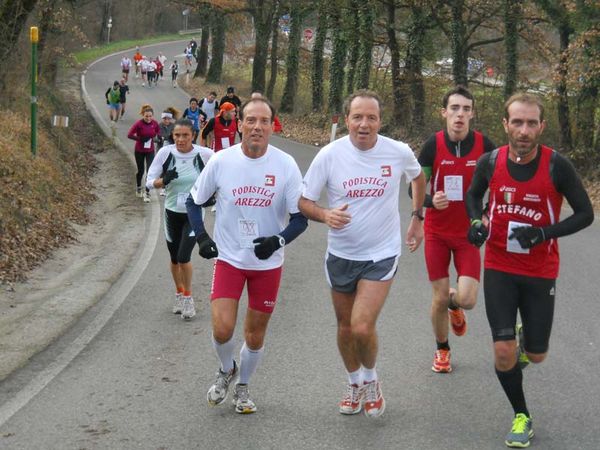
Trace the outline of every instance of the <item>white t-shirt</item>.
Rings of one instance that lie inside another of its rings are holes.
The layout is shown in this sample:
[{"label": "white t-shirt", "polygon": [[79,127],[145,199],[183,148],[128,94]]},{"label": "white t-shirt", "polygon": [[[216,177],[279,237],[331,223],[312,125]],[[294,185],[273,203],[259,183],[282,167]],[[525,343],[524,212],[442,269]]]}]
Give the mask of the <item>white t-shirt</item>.
[{"label": "white t-shirt", "polygon": [[283,264],[284,250],[282,247],[266,260],[259,260],[254,253],[252,240],[258,237],[269,237],[280,233],[286,226],[288,215],[299,212],[297,205],[300,195],[302,180],[300,171],[293,157],[273,146],[269,145],[266,154],[255,160],[244,155],[239,143],[227,149],[218,152],[212,157],[192,188],[191,193],[196,204],[204,204],[216,191],[216,218],[213,237],[217,245],[219,254],[218,258],[240,269],[267,270],[279,267]]},{"label": "white t-shirt", "polygon": [[328,252],[342,258],[357,261],[377,261],[401,254],[401,236],[400,217],[398,208],[400,181],[403,174],[408,183],[420,174],[421,168],[410,147],[404,143],[378,135],[376,145],[367,151],[362,151],[353,146],[348,136],[339,139],[321,149],[312,162],[304,178],[302,196],[313,201],[319,200],[323,187],[327,188],[329,208],[338,207],[346,203],[349,205],[346,211],[351,214],[351,222],[341,229],[328,229]]},{"label": "white t-shirt", "polygon": [[203,111],[207,116],[207,120],[211,120],[210,119],[215,117],[215,112],[216,100],[215,100],[211,103],[209,102],[207,98],[204,98],[202,102],[201,108]]},{"label": "white t-shirt", "polygon": [[129,69],[131,65],[131,60],[127,57],[123,57],[121,61],[121,68],[124,69]]},{"label": "white t-shirt", "polygon": [[165,55],[162,55],[158,56],[158,58],[160,62],[164,67],[165,65],[166,60],[167,62],[167,57]]},{"label": "white t-shirt", "polygon": [[184,153],[178,151],[175,145],[166,145],[159,150],[154,159],[148,171],[146,187],[152,190],[154,181],[162,176],[163,168],[163,164],[167,159],[169,154],[173,155],[170,163],[168,169],[177,168],[178,177],[170,182],[165,189],[165,209],[180,213],[186,213],[185,201],[189,195],[190,190],[196,181],[200,172],[194,163],[195,156],[199,154],[205,166],[214,153],[211,149],[193,144],[193,148],[190,152]]}]

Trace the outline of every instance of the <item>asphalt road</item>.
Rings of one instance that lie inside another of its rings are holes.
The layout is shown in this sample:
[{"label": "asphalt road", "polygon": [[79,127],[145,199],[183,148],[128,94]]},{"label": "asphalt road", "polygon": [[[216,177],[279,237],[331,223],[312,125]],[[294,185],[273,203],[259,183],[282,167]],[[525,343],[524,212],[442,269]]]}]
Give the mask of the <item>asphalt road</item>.
[{"label": "asphalt road", "polygon": [[[311,223],[307,232],[286,249],[286,262],[279,300],[268,333],[264,360],[250,386],[258,411],[255,415],[237,416],[230,403],[209,409],[204,396],[218,364],[210,344],[210,322],[208,300],[212,264],[194,255],[194,292],[199,312],[191,322],[184,322],[170,313],[173,289],[159,217],[161,200],[155,195],[147,210],[144,245],[131,265],[140,269],[127,272],[127,280],[119,280],[109,295],[89,311],[69,332],[12,377],[0,384],[0,449],[181,449],[236,448],[259,449],[352,449],[375,448],[398,449],[501,449],[511,421],[511,410],[493,371],[491,342],[481,294],[477,308],[468,315],[469,331],[464,338],[451,337],[454,372],[442,376],[430,370],[434,344],[429,320],[430,290],[425,273],[422,248],[415,254],[403,253],[396,279],[379,322],[380,350],[378,367],[388,408],[380,419],[341,416],[336,409],[345,384],[345,373],[335,345],[335,322],[323,271],[327,229],[321,224]],[[600,233],[598,223],[578,234],[561,240],[562,262],[550,356],[543,365],[525,369],[525,387],[536,433],[531,448],[548,449],[597,449],[600,445],[600,395],[598,346],[600,342],[597,244]],[[167,81],[154,89],[143,88],[133,81],[126,119],[118,124],[115,134],[131,150],[133,146],[124,136],[141,103],[151,102],[158,113],[169,104],[184,109],[188,96]],[[106,121],[104,91],[118,75],[118,54],[93,65],[85,74],[85,86],[94,105]],[[304,173],[317,149],[274,137],[272,142],[294,156]],[[170,59],[184,49],[182,43],[171,45],[163,44],[143,50],[151,56],[161,49]],[[409,200],[404,196],[400,202],[404,223],[408,222]],[[238,328],[246,309],[242,306]],[[242,345],[239,329],[235,337]]]}]

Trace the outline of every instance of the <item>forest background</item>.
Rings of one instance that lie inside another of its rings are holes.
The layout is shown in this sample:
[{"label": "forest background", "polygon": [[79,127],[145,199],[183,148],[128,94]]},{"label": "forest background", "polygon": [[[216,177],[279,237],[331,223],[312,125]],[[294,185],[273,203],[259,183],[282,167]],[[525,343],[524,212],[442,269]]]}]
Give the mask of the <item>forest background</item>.
[{"label": "forest background", "polygon": [[[505,142],[501,120],[504,100],[518,89],[540,94],[545,99],[547,127],[542,141],[569,156],[583,177],[596,205],[600,204],[599,174],[600,150],[600,4],[595,0],[301,0],[223,0],[215,1],[107,0],[1,0],[0,5],[0,109],[5,123],[0,137],[0,283],[10,289],[11,283],[22,279],[54,249],[77,238],[76,227],[92,220],[87,211],[94,197],[90,176],[97,168],[95,155],[111,147],[80,102],[78,73],[95,57],[151,41],[195,38],[199,43],[197,67],[184,88],[198,97],[215,88],[222,95],[226,85],[235,85],[242,99],[259,90],[272,100],[282,115],[285,136],[314,146],[327,143],[333,115],[340,114],[344,96],[362,87],[377,91],[385,103],[382,134],[406,141],[417,151],[425,138],[443,125],[440,119],[441,97],[454,84],[466,84],[476,97],[474,126],[500,145]],[[30,153],[30,25],[40,29],[38,76],[39,134],[37,157]],[[51,128],[52,114],[71,116],[70,128]],[[342,119],[338,133],[345,132]]]}]

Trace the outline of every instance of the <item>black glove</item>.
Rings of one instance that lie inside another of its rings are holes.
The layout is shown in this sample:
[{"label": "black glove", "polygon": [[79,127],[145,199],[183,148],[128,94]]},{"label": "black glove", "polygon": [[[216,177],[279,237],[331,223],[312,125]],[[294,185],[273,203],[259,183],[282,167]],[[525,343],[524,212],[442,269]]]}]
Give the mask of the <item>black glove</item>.
[{"label": "black glove", "polygon": [[469,229],[467,237],[470,243],[480,248],[485,242],[488,236],[488,231],[484,224],[483,224],[481,220],[471,220],[471,226]]},{"label": "black glove", "polygon": [[178,178],[178,173],[176,169],[177,168],[175,168],[165,171],[162,177],[163,186],[167,186],[171,181]]},{"label": "black glove", "polygon": [[253,240],[253,243],[257,244],[254,248],[254,252],[258,259],[264,260],[269,258],[273,253],[281,247],[278,236],[272,236],[270,237],[260,237]]},{"label": "black glove", "polygon": [[201,205],[200,206],[204,208],[209,207],[210,207],[216,204],[216,199],[215,195],[212,195],[206,202]]},{"label": "black glove", "polygon": [[206,259],[210,259],[218,256],[218,250],[215,243],[205,231],[195,238],[199,247],[199,255]]},{"label": "black glove", "polygon": [[542,228],[529,226],[514,227],[508,239],[515,239],[519,242],[520,246],[524,249],[529,249],[545,240],[545,235]]}]

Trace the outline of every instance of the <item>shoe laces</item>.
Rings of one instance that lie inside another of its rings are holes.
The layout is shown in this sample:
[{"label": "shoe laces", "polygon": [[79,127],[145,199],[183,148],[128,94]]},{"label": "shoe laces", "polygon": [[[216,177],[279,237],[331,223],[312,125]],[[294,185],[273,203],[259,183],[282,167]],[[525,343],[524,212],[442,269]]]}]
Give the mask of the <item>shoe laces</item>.
[{"label": "shoe laces", "polygon": [[380,396],[379,393],[379,382],[377,381],[371,381],[373,382],[366,383],[364,384],[365,392],[366,402],[370,403],[373,402],[377,402]]},{"label": "shoe laces", "polygon": [[352,384],[347,384],[346,390],[343,398],[342,403],[357,403],[360,399],[361,393],[361,389],[359,386]]},{"label": "shoe laces", "polygon": [[248,402],[249,398],[249,392],[248,385],[240,384],[238,384],[235,391],[237,399],[241,402],[244,403]]},{"label": "shoe laces", "polygon": [[520,434],[525,432],[527,428],[529,422],[529,418],[524,414],[522,413],[518,413],[515,417],[513,421],[511,432],[516,434]]},{"label": "shoe laces", "polygon": [[450,354],[448,350],[442,349],[436,350],[435,357],[436,361],[441,362],[448,362],[449,360],[449,356]]}]

